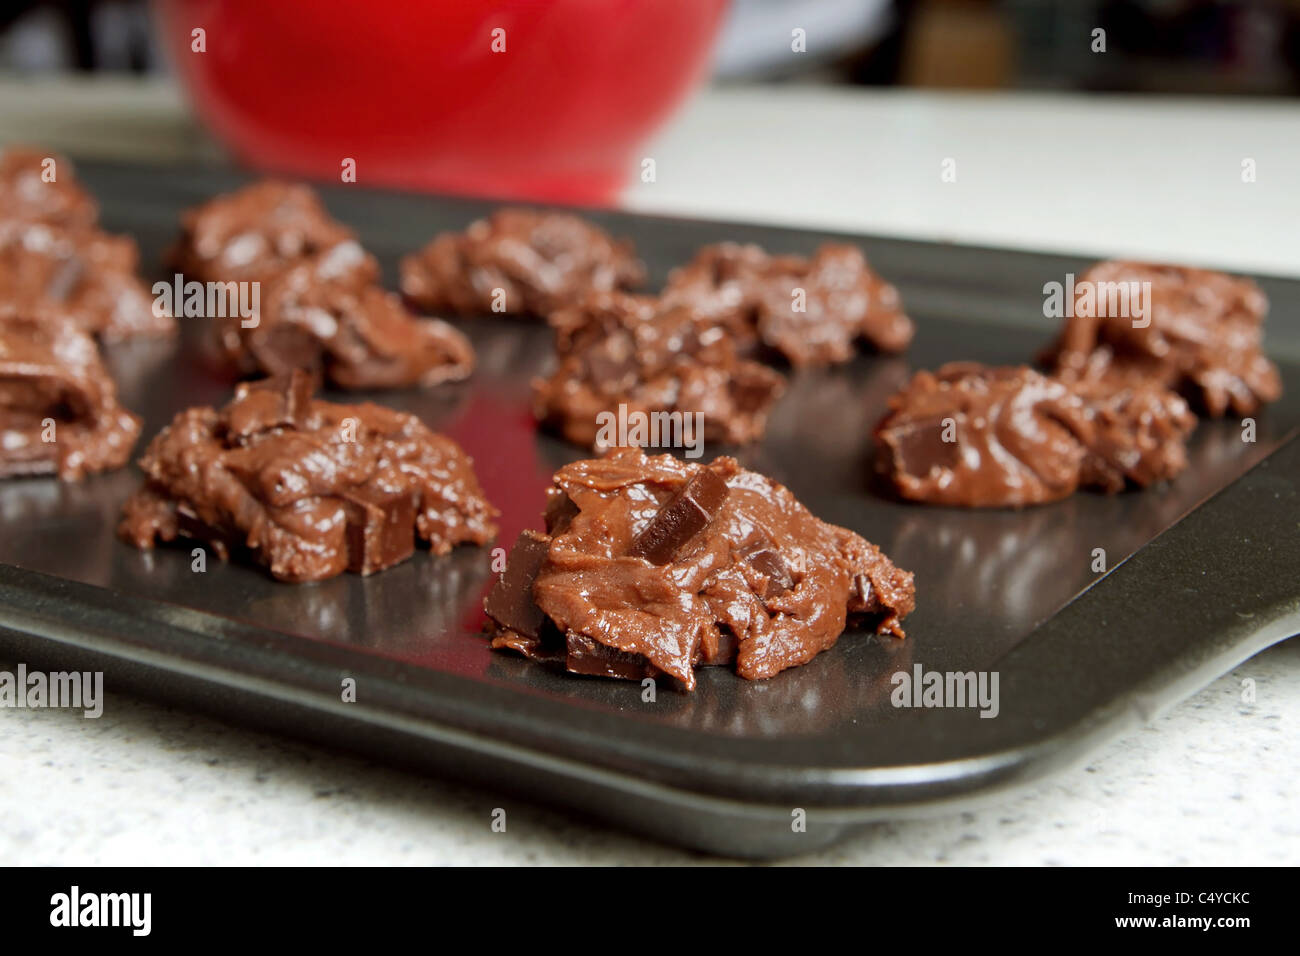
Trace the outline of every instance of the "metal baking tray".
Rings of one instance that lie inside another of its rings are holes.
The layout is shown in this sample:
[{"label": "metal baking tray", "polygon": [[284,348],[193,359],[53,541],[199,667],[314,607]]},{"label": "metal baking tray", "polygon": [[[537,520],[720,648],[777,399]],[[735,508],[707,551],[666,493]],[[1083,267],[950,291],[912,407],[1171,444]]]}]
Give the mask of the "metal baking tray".
[{"label": "metal baking tray", "polygon": [[[121,504],[140,479],[134,467],[67,486],[49,478],[0,483],[0,656],[30,665],[104,670],[106,684],[531,798],[681,845],[740,857],[771,858],[824,847],[867,823],[986,797],[1077,760],[1101,741],[1189,694],[1272,642],[1300,631],[1300,441],[1300,374],[1284,363],[1286,395],[1257,416],[1256,442],[1243,442],[1240,421],[1202,422],[1191,443],[1189,470],[1169,486],[1110,497],[1087,493],[1031,510],[968,511],[907,505],[874,492],[868,474],[872,425],[909,370],[961,358],[1003,363],[1028,362],[1055,330],[1042,315],[1042,283],[1084,270],[1087,259],[851,236],[900,290],[920,332],[903,358],[860,357],[846,367],[795,374],[761,444],[727,451],[789,486],[815,514],[865,535],[916,576],[918,603],[904,642],[851,632],[813,662],[764,682],[745,682],[723,668],[705,669],[694,695],[663,685],[648,703],[639,684],[573,676],[487,649],[480,599],[491,581],[490,549],[465,547],[442,559],[426,553],[367,580],[350,574],[316,584],[278,584],[259,568],[210,560],[205,573],[191,571],[190,545],[140,554],[113,534]],[[537,323],[488,318],[464,322],[481,364],[470,382],[447,387],[357,395],[414,412],[469,450],[490,499],[503,510],[499,543],[507,547],[522,527],[537,527],[551,472],[582,452],[536,431],[530,412],[530,379],[550,362],[550,333]],[[160,252],[176,233],[180,210],[242,182],[231,172],[83,164],[80,172],[101,200],[105,227],[137,237],[148,276],[161,279]],[[184,406],[225,401],[233,382],[197,357],[192,319],[182,347],[132,343],[108,355],[125,403],[147,419],[142,443]],[[391,287],[398,257],[441,230],[461,228],[493,204],[370,191],[352,185],[323,188],[326,203],[381,260]],[[598,212],[592,217],[636,242],[657,282],[704,243],[727,239],[758,242],[774,252],[807,252],[831,236],[813,232]],[[895,708],[891,676],[920,666],[926,671],[997,671],[1000,714],[984,720],[976,709]],[[1300,319],[1300,283],[1266,279],[1275,335]],[[357,680],[356,702],[341,700],[346,676]],[[1105,549],[1108,573],[1093,572],[1096,548]]]}]

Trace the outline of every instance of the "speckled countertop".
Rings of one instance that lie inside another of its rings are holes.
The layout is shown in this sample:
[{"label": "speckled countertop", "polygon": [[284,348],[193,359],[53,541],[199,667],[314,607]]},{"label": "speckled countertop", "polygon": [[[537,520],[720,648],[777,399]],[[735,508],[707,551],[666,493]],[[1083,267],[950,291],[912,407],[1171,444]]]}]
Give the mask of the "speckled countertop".
[{"label": "speckled countertop", "polygon": [[[1293,109],[1264,104],[1187,101],[1156,111],[1141,98],[975,97],[743,90],[711,91],[697,99],[647,153],[657,158],[658,182],[632,188],[625,202],[638,209],[1085,252],[1160,255],[1234,268],[1300,276],[1300,190],[1293,188],[1300,136]],[[645,842],[495,795],[417,776],[110,693],[101,719],[66,711],[0,710],[0,859],[37,864],[427,864],[562,864],[673,863],[707,859]],[[840,846],[794,862],[869,864],[1295,864],[1300,862],[1300,826],[1293,813],[1300,787],[1300,639],[1261,653],[1145,727],[1098,749],[1087,764],[972,812],[880,825]],[[42,142],[77,154],[172,159],[214,155],[185,117],[173,91],[161,84],[39,85],[0,81],[0,139]],[[880,168],[926,169],[948,155],[962,158],[963,189],[945,194],[882,178]],[[1123,134],[1122,158],[1102,138],[1077,135],[1104,122]],[[1257,159],[1260,180],[1245,187],[1236,171],[1243,155]],[[507,832],[492,832],[491,813],[507,809]],[[1295,326],[1270,331],[1294,340]],[[1243,695],[1244,681],[1253,681],[1253,702]]]},{"label": "speckled countertop", "polygon": [[[647,842],[493,794],[471,790],[109,693],[103,717],[91,721],[69,711],[0,711],[0,858],[35,864],[670,864],[710,859]],[[791,862],[841,864],[1295,864],[1300,858],[1300,825],[1295,816],[1300,744],[1300,640],[1267,650],[1145,727],[1105,746],[1085,765],[1060,774],[1044,784],[972,812],[880,825],[837,847]],[[506,832],[492,832],[492,812],[506,809]],[[1242,702],[1242,680],[1255,681],[1255,703]]]}]

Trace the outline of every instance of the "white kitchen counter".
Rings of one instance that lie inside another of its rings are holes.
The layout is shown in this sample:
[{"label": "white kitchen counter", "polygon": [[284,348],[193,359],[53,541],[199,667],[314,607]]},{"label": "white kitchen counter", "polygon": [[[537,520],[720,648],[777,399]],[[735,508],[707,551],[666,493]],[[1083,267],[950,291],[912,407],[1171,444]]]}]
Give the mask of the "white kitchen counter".
[{"label": "white kitchen counter", "polygon": [[[791,88],[715,90],[697,98],[645,155],[656,159],[657,182],[633,186],[625,204],[638,210],[814,226],[1039,249],[1152,256],[1300,276],[1300,126],[1294,106],[1246,101],[1183,101],[1157,107],[1145,99],[897,94]],[[0,710],[0,860],[68,864],[195,863],[666,863],[702,859],[509,801],[109,693],[102,719],[60,711]],[[1144,728],[1102,747],[1088,764],[979,811],[887,825],[803,862],[1059,864],[1300,863],[1300,827],[1293,815],[1300,778],[1300,641],[1293,640],[1259,655]],[[177,159],[213,156],[166,86],[124,83],[36,85],[0,82],[0,138],[48,144],[80,155]],[[496,806],[508,810],[507,833],[492,833],[489,816]],[[941,183],[939,163],[956,159],[957,183]],[[1258,182],[1241,183],[1243,158],[1256,160]],[[1245,679],[1256,682],[1253,704],[1241,697]]]},{"label": "white kitchen counter", "polygon": [[[745,220],[1047,251],[1145,257],[1281,275],[1300,275],[1300,109],[1290,102],[1035,94],[940,94],[909,91],[892,93],[793,86],[719,90],[696,99],[645,155],[656,159],[656,183],[637,183],[626,198],[630,208],[711,218]],[[941,181],[941,163],[954,160],[956,181]],[[1253,159],[1256,181],[1242,182],[1242,162]]]}]

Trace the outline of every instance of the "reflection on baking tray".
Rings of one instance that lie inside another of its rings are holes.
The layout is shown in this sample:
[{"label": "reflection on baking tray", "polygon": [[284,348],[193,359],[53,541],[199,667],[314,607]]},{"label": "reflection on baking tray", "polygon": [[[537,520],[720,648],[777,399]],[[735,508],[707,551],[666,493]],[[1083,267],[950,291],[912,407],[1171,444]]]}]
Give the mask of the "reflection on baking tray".
[{"label": "reflection on baking tray", "polygon": [[344,643],[380,653],[418,659],[447,635],[462,632],[467,610],[473,606],[489,580],[490,568],[483,550],[464,546],[441,558],[422,549],[405,562],[369,578],[347,573],[319,582],[287,585],[276,581],[259,568],[237,564],[225,565],[209,554],[205,574],[193,573],[190,549],[198,545],[187,541],[184,546],[118,556],[108,575],[109,586],[129,592],[163,595],[170,601],[288,633]]},{"label": "reflection on baking tray", "polygon": [[105,509],[105,501],[128,494],[136,479],[129,471],[119,470],[76,483],[62,482],[52,477],[19,478],[0,482],[0,524],[5,528],[40,528],[40,534],[7,534],[0,541],[0,561],[43,570],[56,568],[62,576],[99,583],[109,575],[120,544],[113,535],[117,512]]},{"label": "reflection on baking tray", "polygon": [[[635,707],[640,717],[681,730],[733,737],[777,737],[813,734],[836,727],[851,713],[856,727],[864,729],[896,714],[890,704],[894,673],[913,669],[913,642],[874,634],[868,629],[849,629],[834,647],[803,666],[791,668],[769,680],[743,681],[724,667],[700,667],[694,693],[675,692],[667,678],[660,678],[653,701],[645,700],[643,684],[619,680],[575,677],[556,667],[496,653],[491,658],[485,675],[504,684],[523,685],[591,707],[622,710]],[[738,686],[744,690],[743,705],[736,695]]]},{"label": "reflection on baking tray", "polygon": [[1266,454],[1280,437],[1262,415],[1256,444],[1242,443],[1240,426],[1233,422],[1203,422],[1189,444],[1189,467],[1174,483],[1148,492],[1112,495],[1085,493],[1051,504],[1019,511],[942,508],[901,504],[891,532],[881,535],[880,544],[904,566],[917,569],[918,592],[926,595],[927,603],[996,622],[996,629],[987,629],[972,619],[966,627],[971,638],[962,646],[944,645],[944,660],[951,666],[986,666],[1019,642],[1029,631],[1102,576],[1095,566],[1110,570],[1200,502]]},{"label": "reflection on baking tray", "polygon": [[886,358],[860,355],[844,368],[828,371],[806,370],[791,375],[785,398],[774,408],[764,442],[735,453],[745,466],[787,484],[797,481],[797,472],[785,473],[815,461],[819,475],[837,485],[862,487],[868,473],[868,460],[864,457],[873,428],[890,396],[908,379],[909,363],[902,357]]}]

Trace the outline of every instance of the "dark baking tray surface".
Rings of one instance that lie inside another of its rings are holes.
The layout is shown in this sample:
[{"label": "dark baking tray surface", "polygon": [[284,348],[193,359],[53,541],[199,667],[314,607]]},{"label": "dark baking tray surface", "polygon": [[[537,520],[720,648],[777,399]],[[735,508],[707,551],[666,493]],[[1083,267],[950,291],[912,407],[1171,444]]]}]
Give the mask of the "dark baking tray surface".
[{"label": "dark baking tray surface", "polygon": [[[489,549],[463,548],[443,559],[425,553],[369,580],[350,575],[312,585],[278,584],[259,569],[210,560],[205,573],[192,572],[189,546],[142,555],[113,536],[120,504],[140,479],[133,468],[68,486],[42,478],[0,484],[0,654],[32,664],[103,668],[110,687],[126,688],[552,802],[684,845],[761,858],[814,849],[866,822],[987,794],[1078,758],[1093,744],[1189,693],[1263,647],[1300,630],[1300,442],[1300,375],[1285,365],[1286,397],[1259,415],[1256,443],[1244,443],[1239,421],[1204,422],[1192,439],[1190,469],[1169,487],[1111,497],[1087,494],[1024,512],[911,507],[876,494],[867,481],[871,426],[908,370],[959,358],[1005,363],[1027,362],[1053,331],[1041,313],[1042,283],[1088,265],[1083,259],[857,237],[874,265],[899,285],[920,332],[905,358],[861,357],[844,368],[795,375],[762,444],[735,452],[745,464],[780,479],[819,516],[860,532],[917,575],[918,606],[902,643],[853,632],[810,664],[764,682],[746,683],[723,669],[706,669],[694,695],[661,686],[654,703],[643,702],[639,684],[567,676],[486,648],[480,599],[490,580]],[[486,319],[464,323],[478,350],[481,370],[465,385],[362,396],[411,411],[467,447],[490,498],[504,510],[499,544],[537,524],[550,473],[580,452],[536,432],[529,411],[529,380],[549,363],[549,333],[535,324]],[[160,278],[159,254],[175,234],[181,209],[240,182],[232,173],[85,164],[81,172],[102,202],[105,225],[139,239],[147,274]],[[492,208],[489,204],[369,191],[350,186],[324,189],[327,203],[382,260],[391,286],[399,254]],[[223,402],[233,384],[187,350],[141,344],[117,348],[109,355],[126,404],[146,416],[146,438],[188,405]],[[638,243],[656,282],[703,243],[725,239],[758,241],[773,251],[809,251],[828,236],[800,231],[601,213],[595,217]],[[894,709],[890,675],[918,664],[928,671],[996,670],[1000,676],[1000,715],[982,720],[976,710]],[[1300,318],[1300,284],[1268,279],[1274,333]],[[341,680],[357,679],[357,702],[341,702]],[[1109,574],[1091,571],[1095,548],[1105,549]],[[806,833],[791,827],[796,807],[809,815]]]}]

